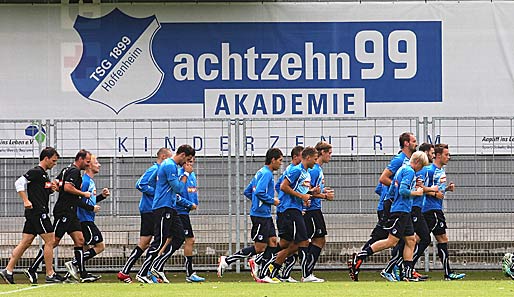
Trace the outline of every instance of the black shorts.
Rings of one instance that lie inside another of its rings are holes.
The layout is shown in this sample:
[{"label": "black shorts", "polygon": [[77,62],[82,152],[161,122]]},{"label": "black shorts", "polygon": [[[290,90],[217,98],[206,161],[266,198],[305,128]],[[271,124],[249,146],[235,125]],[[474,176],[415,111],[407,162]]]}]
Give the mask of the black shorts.
[{"label": "black shorts", "polygon": [[413,208],[412,206],[411,216],[415,233],[419,236],[421,240],[430,241],[430,232],[426,221],[421,211],[421,207],[414,206]]},{"label": "black shorts", "polygon": [[427,223],[429,230],[435,235],[441,235],[446,234],[447,225],[446,224],[446,220],[444,214],[442,210],[431,210],[424,213],[423,214]]},{"label": "black shorts", "polygon": [[153,213],[140,213],[141,218],[140,227],[140,236],[153,236],[154,232],[155,225],[155,221]]},{"label": "black shorts", "polygon": [[183,229],[182,222],[175,209],[165,207],[154,210],[153,214],[155,222],[153,237],[154,235],[154,241],[161,242],[165,242],[167,238],[177,237],[178,238],[183,238]]},{"label": "black shorts", "polygon": [[66,233],[70,234],[73,232],[79,231],[82,232],[82,229],[81,224],[79,220],[76,215],[64,215],[66,216],[61,216],[55,217],[54,225],[54,229],[55,237],[58,238],[62,238]]},{"label": "black shorts", "polygon": [[311,211],[306,211],[303,217],[305,222],[307,233],[310,238],[320,238],[326,236],[327,234],[326,226],[323,214],[321,210],[309,210]]},{"label": "black shorts", "polygon": [[37,235],[41,234],[52,233],[54,229],[53,228],[49,215],[46,213],[36,213],[32,214],[26,214],[25,217],[26,220],[23,229],[23,233],[28,234]]},{"label": "black shorts", "polygon": [[100,231],[94,222],[88,221],[86,222],[81,222],[81,226],[83,235],[85,240],[85,245],[95,245],[95,244],[103,242],[103,237]]},{"label": "black shorts", "polygon": [[262,217],[250,216],[252,223],[251,235],[252,241],[257,242],[268,243],[268,239],[272,237],[276,237],[276,233],[275,226],[271,217]]},{"label": "black shorts", "polygon": [[187,238],[193,238],[194,236],[194,235],[190,219],[190,216],[185,214],[180,214],[179,216],[181,220],[183,228],[184,236]]},{"label": "black shorts", "polygon": [[378,221],[377,225],[382,226],[386,226],[387,223],[390,216],[390,211],[393,200],[392,199],[388,199],[383,201],[383,210],[379,211],[377,211]]},{"label": "black shorts", "polygon": [[304,219],[300,210],[296,209],[288,209],[278,216],[277,222],[279,233],[279,237],[287,241],[297,243],[308,240],[307,230],[306,228]]},{"label": "black shorts", "polygon": [[390,214],[390,218],[386,224],[385,229],[392,235],[400,239],[404,237],[414,235],[414,229],[410,213],[398,212],[394,212]]}]

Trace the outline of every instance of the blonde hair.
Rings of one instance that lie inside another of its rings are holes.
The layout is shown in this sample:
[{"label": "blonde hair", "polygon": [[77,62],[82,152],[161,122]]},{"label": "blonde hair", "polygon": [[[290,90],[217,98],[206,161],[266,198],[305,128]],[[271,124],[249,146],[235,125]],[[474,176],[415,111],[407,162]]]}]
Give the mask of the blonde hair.
[{"label": "blonde hair", "polygon": [[410,160],[417,163],[420,163],[424,166],[428,165],[429,161],[428,162],[428,157],[426,153],[421,151],[417,151],[413,153]]}]

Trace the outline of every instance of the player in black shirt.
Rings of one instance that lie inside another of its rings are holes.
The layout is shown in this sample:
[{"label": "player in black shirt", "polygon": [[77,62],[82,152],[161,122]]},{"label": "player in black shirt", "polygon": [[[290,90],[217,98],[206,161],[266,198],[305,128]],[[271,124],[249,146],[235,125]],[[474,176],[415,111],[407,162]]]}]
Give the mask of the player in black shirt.
[{"label": "player in black shirt", "polygon": [[0,271],[0,275],[8,284],[14,284],[13,270],[17,262],[23,254],[31,245],[34,239],[38,234],[46,244],[40,250],[38,254],[39,261],[37,266],[32,266],[24,272],[32,284],[37,284],[37,278],[36,270],[44,257],[46,268],[46,283],[62,282],[63,278],[54,272],[52,263],[53,261],[53,249],[54,235],[52,226],[49,215],[49,195],[58,189],[57,183],[50,181],[47,171],[56,165],[60,154],[52,147],[46,147],[40,154],[40,160],[39,165],[29,170],[15,182],[16,190],[23,201],[25,212],[25,222],[23,230],[22,239],[13,251],[7,267]]},{"label": "player in black shirt", "polygon": [[74,254],[79,270],[79,274],[71,267],[66,266],[71,276],[81,282],[88,282],[97,281],[98,277],[86,272],[84,265],[84,256],[83,247],[85,242],[80,222],[77,216],[77,206],[90,211],[99,212],[100,206],[96,205],[89,205],[81,200],[81,197],[90,198],[91,193],[87,191],[85,192],[81,191],[82,180],[81,171],[89,167],[91,160],[91,153],[85,150],[80,150],[76,155],[74,163],[63,169],[57,177],[59,184],[59,196],[54,208],[53,212],[55,219],[54,225],[55,235],[55,239],[54,246],[57,246],[65,233],[68,233],[74,242]]}]

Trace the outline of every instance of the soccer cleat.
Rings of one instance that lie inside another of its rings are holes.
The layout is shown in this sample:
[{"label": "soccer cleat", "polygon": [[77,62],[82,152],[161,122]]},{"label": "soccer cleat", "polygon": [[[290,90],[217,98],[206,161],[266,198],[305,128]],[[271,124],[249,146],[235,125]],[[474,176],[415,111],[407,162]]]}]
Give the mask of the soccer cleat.
[{"label": "soccer cleat", "polygon": [[392,273],[396,280],[396,281],[400,281],[402,280],[401,273],[399,266],[395,265],[394,264]]},{"label": "soccer cleat", "polygon": [[45,279],[45,283],[61,283],[65,281],[67,279],[62,276],[54,272],[54,274],[50,276],[46,276]]},{"label": "soccer cleat", "polygon": [[121,272],[118,272],[117,276],[118,280],[119,280],[126,283],[132,283],[133,281],[129,274],[126,274],[120,271]]},{"label": "soccer cleat", "polygon": [[162,283],[169,283],[169,281],[166,277],[164,272],[159,271],[153,268],[151,270],[151,274],[160,280],[161,280]]},{"label": "soccer cleat", "polygon": [[224,272],[228,267],[229,266],[226,261],[226,256],[220,256],[218,261],[217,274],[218,277],[222,277],[222,276]]},{"label": "soccer cleat", "polygon": [[269,283],[273,284],[280,283],[280,280],[276,279],[272,279],[271,277],[267,276],[263,277],[265,278],[259,279],[260,280],[257,282],[261,283]]},{"label": "soccer cleat", "polygon": [[449,281],[454,280],[458,280],[462,279],[467,275],[463,273],[457,273],[453,272],[448,275],[445,275],[444,279]]},{"label": "soccer cleat", "polygon": [[136,276],[136,280],[142,283],[146,283],[150,284],[155,283],[147,276],[142,276],[138,274]]},{"label": "soccer cleat", "polygon": [[298,281],[292,277],[291,276],[287,278],[280,278],[278,279],[282,282],[297,283],[298,283]]},{"label": "soccer cleat", "polygon": [[90,273],[85,273],[80,276],[80,282],[83,283],[94,282],[100,279],[102,277],[99,275],[94,275]]},{"label": "soccer cleat", "polygon": [[159,278],[155,276],[150,272],[147,274],[147,278],[151,280],[152,283],[163,283],[163,281]]},{"label": "soccer cleat", "polygon": [[2,269],[1,271],[0,269],[0,276],[3,278],[6,283],[11,284],[15,284],[14,279],[14,274],[9,274],[6,269]]},{"label": "soccer cleat", "polygon": [[310,274],[310,275],[304,278],[302,276],[301,282],[317,282],[315,283],[325,282],[325,280],[320,278],[317,278],[317,277],[313,275],[315,274]]},{"label": "soccer cleat", "polygon": [[403,281],[410,282],[416,282],[420,281],[420,279],[416,277],[412,276],[411,277],[405,276],[403,277]]},{"label": "soccer cleat", "polygon": [[380,272],[381,277],[382,277],[388,281],[391,282],[397,282],[397,280],[393,273],[391,273],[387,272],[385,269]]},{"label": "soccer cleat", "polygon": [[350,272],[349,271],[350,278],[354,281],[358,281],[358,274],[363,261],[362,260],[357,258],[357,254],[355,252],[352,256],[352,259],[347,262]]},{"label": "soccer cleat", "polygon": [[196,272],[190,275],[191,276],[186,277],[186,281],[189,282],[201,282],[205,281],[205,278],[201,277],[196,274]]},{"label": "soccer cleat", "polygon": [[419,281],[424,281],[428,280],[429,276],[427,275],[423,275],[417,272],[418,271],[413,271],[413,276],[419,279]]},{"label": "soccer cleat", "polygon": [[24,275],[28,278],[30,283],[33,284],[37,284],[37,273],[28,269],[24,269],[23,271]]},{"label": "soccer cleat", "polygon": [[250,271],[251,275],[255,281],[257,281],[259,280],[258,276],[259,274],[259,270],[258,266],[253,258],[250,258],[248,262],[250,267]]},{"label": "soccer cleat", "polygon": [[72,261],[67,261],[69,262],[65,262],[65,266],[68,272],[75,280],[80,281],[81,281],[81,277],[80,277],[78,268],[74,265]]}]

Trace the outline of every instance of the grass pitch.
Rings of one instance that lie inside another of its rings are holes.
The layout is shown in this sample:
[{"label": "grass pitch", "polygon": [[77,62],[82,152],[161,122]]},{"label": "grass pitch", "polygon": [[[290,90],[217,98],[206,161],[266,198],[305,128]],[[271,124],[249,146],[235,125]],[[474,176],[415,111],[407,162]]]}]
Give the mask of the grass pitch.
[{"label": "grass pitch", "polygon": [[[320,271],[315,275],[327,279],[326,283],[300,283],[262,284],[254,282],[248,272],[238,274],[229,272],[219,280],[214,272],[204,272],[198,274],[206,277],[206,282],[189,284],[185,282],[185,275],[181,273],[168,273],[171,284],[141,284],[137,283],[127,284],[116,281],[114,273],[104,273],[102,279],[98,283],[82,284],[66,284],[48,285],[42,284],[35,286],[28,285],[23,275],[16,275],[16,281],[20,283],[15,285],[0,284],[0,295],[29,297],[34,296],[85,296],[92,297],[105,296],[114,297],[137,296],[151,297],[168,296],[232,297],[249,296],[266,297],[285,296],[289,297],[342,296],[426,296],[449,297],[472,296],[507,296],[511,297],[514,293],[514,281],[503,277],[500,271],[468,271],[465,279],[457,281],[443,281],[441,272],[431,272],[429,281],[414,283],[401,282],[397,283],[387,282],[379,277],[378,272],[362,271],[359,282],[351,282],[346,271]],[[299,279],[298,274],[292,274],[295,278]],[[45,282],[40,276],[39,282]]]}]

